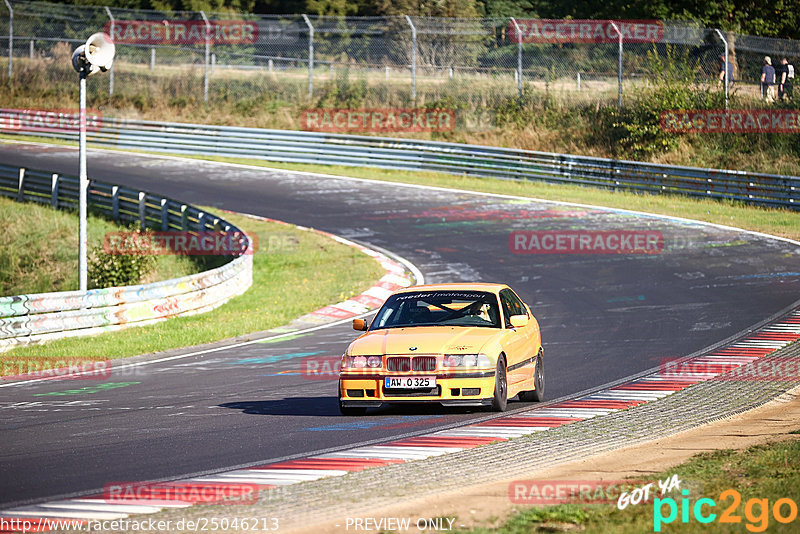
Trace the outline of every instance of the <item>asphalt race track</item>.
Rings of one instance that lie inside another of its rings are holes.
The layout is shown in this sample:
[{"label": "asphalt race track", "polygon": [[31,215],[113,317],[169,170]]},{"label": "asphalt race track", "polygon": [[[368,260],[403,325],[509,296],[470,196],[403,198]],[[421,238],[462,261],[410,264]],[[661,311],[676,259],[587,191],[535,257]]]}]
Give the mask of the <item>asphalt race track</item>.
[{"label": "asphalt race track", "polygon": [[[686,355],[740,332],[787,307],[800,296],[799,248],[788,243],[738,231],[604,210],[353,180],[100,151],[89,151],[89,174],[93,178],[150,190],[189,202],[261,215],[324,230],[399,254],[419,267],[428,282],[491,281],[510,283],[531,306],[542,326],[547,377],[547,398],[553,399],[607,383],[659,365],[663,359]],[[300,373],[301,358],[338,356],[356,334],[345,324],[290,338],[217,351],[114,372],[106,381],[48,381],[0,388],[0,503],[2,507],[98,489],[111,482],[173,478],[423,431],[486,417],[480,412],[461,409],[410,408],[380,410],[360,419],[339,416],[333,380],[309,380]],[[666,248],[657,254],[514,254],[509,247],[509,234],[516,230],[661,231]],[[77,175],[77,151],[65,148],[0,143],[0,163]]]}]

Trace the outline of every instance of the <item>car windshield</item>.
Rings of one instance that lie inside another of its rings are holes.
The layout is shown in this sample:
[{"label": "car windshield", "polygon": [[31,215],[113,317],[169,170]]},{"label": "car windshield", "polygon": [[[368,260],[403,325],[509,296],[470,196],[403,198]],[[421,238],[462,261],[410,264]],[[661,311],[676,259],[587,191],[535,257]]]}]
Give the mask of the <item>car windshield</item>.
[{"label": "car windshield", "polygon": [[424,326],[455,326],[500,328],[500,318],[496,295],[492,293],[477,291],[422,291],[418,292],[408,292],[392,295],[384,304],[371,324],[370,330],[390,328]]}]

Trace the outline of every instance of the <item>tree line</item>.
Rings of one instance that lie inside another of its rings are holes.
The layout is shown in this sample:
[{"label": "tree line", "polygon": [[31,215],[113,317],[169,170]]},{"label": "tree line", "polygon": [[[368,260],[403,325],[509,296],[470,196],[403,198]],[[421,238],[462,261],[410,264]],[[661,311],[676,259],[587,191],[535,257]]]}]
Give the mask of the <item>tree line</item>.
[{"label": "tree line", "polygon": [[445,17],[497,17],[599,19],[648,19],[697,21],[707,26],[747,34],[771,37],[800,39],[800,11],[797,7],[797,0],[715,0],[711,2],[698,2],[694,0],[410,0],[57,0],[54,2],[75,5],[96,5],[134,9],[175,10],[258,13],[263,14],[292,14],[301,13],[336,16],[361,16],[406,15]]}]

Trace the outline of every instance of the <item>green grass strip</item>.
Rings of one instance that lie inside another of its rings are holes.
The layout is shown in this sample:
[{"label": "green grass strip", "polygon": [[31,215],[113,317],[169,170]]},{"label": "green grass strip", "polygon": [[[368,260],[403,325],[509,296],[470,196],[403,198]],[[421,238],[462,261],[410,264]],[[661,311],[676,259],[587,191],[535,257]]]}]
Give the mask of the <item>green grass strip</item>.
[{"label": "green grass strip", "polygon": [[[800,506],[800,471],[796,467],[800,461],[800,439],[751,447],[745,450],[724,450],[698,454],[686,462],[669,470],[646,476],[647,482],[664,481],[675,473],[681,481],[681,488],[661,496],[655,483],[655,495],[651,494],[648,501],[618,509],[616,503],[604,504],[562,504],[551,506],[525,508],[511,515],[499,526],[456,530],[460,534],[523,534],[543,532],[581,532],[589,534],[618,534],[654,532],[654,510],[655,498],[675,500],[676,517],[669,523],[662,522],[661,532],[689,533],[700,532],[740,533],[745,532],[797,532],[799,521],[796,514],[794,520],[785,524],[778,521],[774,514],[775,503],[780,499],[790,499],[796,506]],[[700,498],[711,499],[716,505],[703,504],[700,510],[703,517],[716,514],[716,518],[705,525],[695,515],[695,505]],[[790,504],[783,502],[778,512],[785,518],[790,517]],[[740,519],[735,523],[724,523],[720,521],[722,515],[729,508],[731,520]],[[669,517],[670,505],[661,503],[658,508],[662,512],[661,517]],[[722,494],[727,490],[735,490],[741,501],[735,506],[735,494]],[[689,510],[684,523],[683,509]],[[688,490],[688,495],[683,495],[682,490]]]}]

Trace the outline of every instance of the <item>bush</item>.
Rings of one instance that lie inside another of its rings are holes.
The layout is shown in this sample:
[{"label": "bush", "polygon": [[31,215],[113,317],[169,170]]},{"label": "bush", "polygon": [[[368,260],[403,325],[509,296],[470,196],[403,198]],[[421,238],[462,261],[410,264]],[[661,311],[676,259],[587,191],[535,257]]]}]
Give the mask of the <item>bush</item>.
[{"label": "bush", "polygon": [[697,80],[698,65],[692,63],[688,57],[676,58],[674,50],[668,46],[665,58],[654,52],[648,53],[648,64],[649,78],[654,87],[640,89],[635,92],[632,99],[622,110],[615,108],[604,108],[601,115],[602,122],[609,132],[613,150],[623,151],[628,158],[645,159],[656,153],[673,150],[677,147],[679,138],[683,134],[664,131],[661,127],[661,113],[668,110],[711,109],[720,109],[724,107],[724,93],[710,84]]},{"label": "bush", "polygon": [[318,100],[318,107],[341,108],[357,109],[364,106],[368,95],[368,86],[365,78],[361,76],[353,82],[350,78],[350,70],[349,65],[336,69],[334,79],[329,81],[323,85],[321,90],[322,95]]},{"label": "bush", "polygon": [[155,256],[147,254],[140,254],[118,255],[108,253],[101,245],[92,249],[88,259],[88,276],[90,284],[93,288],[103,288],[139,284],[154,269],[156,262]]}]

